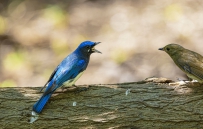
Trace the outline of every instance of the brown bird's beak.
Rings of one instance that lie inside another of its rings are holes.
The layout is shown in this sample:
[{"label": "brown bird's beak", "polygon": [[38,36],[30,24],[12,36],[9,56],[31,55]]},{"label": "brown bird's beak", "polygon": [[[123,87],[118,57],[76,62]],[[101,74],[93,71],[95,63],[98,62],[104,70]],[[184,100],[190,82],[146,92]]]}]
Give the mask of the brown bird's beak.
[{"label": "brown bird's beak", "polygon": [[[97,53],[101,53],[101,54],[103,53],[97,50],[93,47],[92,50],[92,52]],[[93,46],[95,46],[101,43],[102,42],[95,42],[95,45]]]},{"label": "brown bird's beak", "polygon": [[164,48],[160,48],[157,50],[161,50],[164,51]]}]

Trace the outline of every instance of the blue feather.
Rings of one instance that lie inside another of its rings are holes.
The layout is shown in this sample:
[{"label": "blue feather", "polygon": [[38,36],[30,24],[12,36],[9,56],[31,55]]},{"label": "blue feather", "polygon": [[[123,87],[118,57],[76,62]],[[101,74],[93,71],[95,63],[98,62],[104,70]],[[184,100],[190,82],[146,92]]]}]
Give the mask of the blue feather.
[{"label": "blue feather", "polygon": [[52,94],[50,93],[46,95],[41,97],[34,105],[33,107],[33,111],[38,112],[36,113],[40,113],[49,99],[50,98]]},{"label": "blue feather", "polygon": [[44,87],[47,86],[45,91],[40,99],[35,103],[33,107],[33,111],[39,113],[41,112],[53,93],[57,89],[67,82],[76,82],[72,80],[77,80],[80,75],[81,77],[81,73],[86,69],[89,62],[90,55],[95,52],[102,53],[97,50],[93,47],[99,43],[92,42],[90,41],[86,41],[82,43],[81,43],[76,50],[65,58],[57,67],[51,75],[48,81],[45,85]]}]

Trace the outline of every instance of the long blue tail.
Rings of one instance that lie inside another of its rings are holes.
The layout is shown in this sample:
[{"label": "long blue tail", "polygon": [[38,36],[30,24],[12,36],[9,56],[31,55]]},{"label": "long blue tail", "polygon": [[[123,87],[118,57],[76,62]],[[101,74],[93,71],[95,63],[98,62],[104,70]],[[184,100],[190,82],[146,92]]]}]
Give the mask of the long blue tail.
[{"label": "long blue tail", "polygon": [[46,104],[50,97],[51,97],[52,93],[51,93],[44,95],[35,103],[33,107],[33,111],[37,112],[35,113],[40,113]]}]

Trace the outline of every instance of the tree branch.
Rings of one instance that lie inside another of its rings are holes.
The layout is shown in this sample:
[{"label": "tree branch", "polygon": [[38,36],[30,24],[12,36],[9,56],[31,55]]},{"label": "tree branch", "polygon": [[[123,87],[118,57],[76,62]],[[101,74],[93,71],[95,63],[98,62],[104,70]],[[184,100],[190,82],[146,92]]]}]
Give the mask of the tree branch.
[{"label": "tree branch", "polygon": [[[58,91],[54,94],[40,115],[38,120],[31,124],[29,122],[31,112],[33,104],[38,100],[42,93],[39,93],[40,88],[23,88],[0,88],[0,122],[1,128],[76,128],[149,128],[203,128],[203,107],[202,109],[203,101],[203,87],[199,86],[183,85],[174,84],[170,86],[167,81],[156,81],[148,79],[144,81],[118,84],[105,84],[81,86],[79,88],[67,89],[64,92]],[[167,82],[167,85],[162,83]]]}]

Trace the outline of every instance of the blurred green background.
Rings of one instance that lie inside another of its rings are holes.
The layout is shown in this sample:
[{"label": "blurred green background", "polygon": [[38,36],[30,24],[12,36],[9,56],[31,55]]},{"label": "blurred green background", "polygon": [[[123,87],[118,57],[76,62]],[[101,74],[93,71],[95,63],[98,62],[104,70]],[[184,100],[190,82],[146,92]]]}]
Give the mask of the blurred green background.
[{"label": "blurred green background", "polygon": [[176,43],[203,55],[203,46],[202,42],[203,36],[203,1],[199,0],[169,0],[165,1],[161,0],[59,0],[0,0],[0,87],[11,86],[41,86],[45,84],[55,67],[84,40],[99,41],[103,43],[96,47],[104,54],[93,54],[88,67],[84,74],[75,84],[111,83],[137,81],[153,76],[169,78],[175,80],[178,78],[186,78],[182,71],[176,66],[166,53],[157,50],[169,43]]}]

